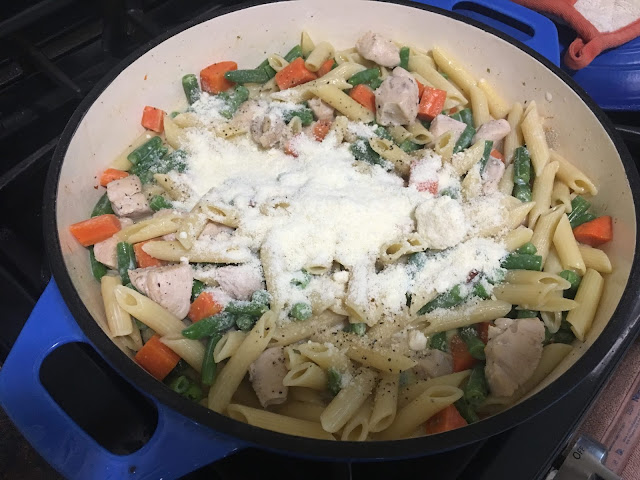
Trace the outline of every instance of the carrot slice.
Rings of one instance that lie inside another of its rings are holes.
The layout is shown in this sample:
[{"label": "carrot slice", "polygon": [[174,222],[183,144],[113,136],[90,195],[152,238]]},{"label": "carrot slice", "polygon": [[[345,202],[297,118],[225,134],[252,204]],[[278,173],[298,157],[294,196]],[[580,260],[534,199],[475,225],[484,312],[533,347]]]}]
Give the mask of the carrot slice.
[{"label": "carrot slice", "polygon": [[418,191],[423,192],[427,191],[434,195],[438,193],[438,180],[434,180],[436,181],[428,181],[420,182],[416,183],[416,187]]},{"label": "carrot slice", "polygon": [[478,360],[471,356],[469,352],[466,344],[458,335],[454,335],[451,339],[450,344],[450,351],[452,355],[453,363],[453,371],[458,372],[472,368],[476,364]]},{"label": "carrot slice", "polygon": [[314,125],[312,131],[315,139],[320,142],[324,139],[329,132],[333,121],[325,119],[326,120],[318,120]]},{"label": "carrot slice", "polygon": [[69,227],[70,232],[78,241],[82,245],[87,247],[107,239],[119,231],[121,228],[119,219],[114,214],[103,214],[74,224]]},{"label": "carrot slice", "polygon": [[334,62],[334,58],[330,58],[323,63],[316,73],[318,77],[321,77],[328,73],[328,72],[332,70]]},{"label": "carrot slice", "polygon": [[488,340],[488,331],[490,324],[489,322],[481,322],[476,324],[476,329],[478,333],[478,337],[483,341],[483,343],[487,344]]},{"label": "carrot slice", "polygon": [[198,322],[204,318],[220,313],[223,309],[221,305],[215,301],[212,294],[207,292],[202,292],[194,301],[191,305],[188,315],[188,318],[194,322]]},{"label": "carrot slice", "polygon": [[467,425],[466,421],[460,414],[454,405],[451,404],[428,419],[425,425],[425,430],[426,434],[435,434],[456,429]]},{"label": "carrot slice", "polygon": [[306,83],[317,78],[317,75],[306,68],[304,60],[302,57],[298,57],[292,62],[284,68],[279,71],[275,76],[275,80],[281,91],[298,85]]},{"label": "carrot slice", "polygon": [[503,162],[504,164],[504,157],[502,153],[496,149],[494,149],[490,152],[490,156],[491,156]]},{"label": "carrot slice", "polygon": [[418,88],[418,98],[421,98],[424,91],[425,86],[420,82],[417,79],[416,81]]},{"label": "carrot slice", "polygon": [[162,266],[167,264],[167,262],[161,260],[153,257],[144,251],[142,247],[151,240],[140,242],[133,245],[135,257],[139,268],[143,268],[152,267]]},{"label": "carrot slice", "polygon": [[163,123],[165,114],[163,110],[153,107],[149,106],[144,106],[143,113],[141,123],[143,127],[158,133],[162,133],[164,129]]},{"label": "carrot slice", "polygon": [[227,90],[235,85],[234,83],[226,79],[224,75],[227,71],[237,70],[237,63],[232,61],[221,62],[215,63],[200,71],[200,78],[202,90],[212,94],[217,94]]},{"label": "carrot slice", "polygon": [[375,113],[376,112],[375,95],[371,88],[363,84],[359,84],[352,88],[349,94],[350,97],[369,110]]},{"label": "carrot slice", "polygon": [[102,173],[100,178],[100,182],[99,182],[101,186],[106,187],[110,182],[124,178],[128,176],[128,173],[124,171],[112,168],[108,168]]},{"label": "carrot slice", "polygon": [[451,107],[453,108],[449,109],[448,114],[451,115],[455,113],[459,110],[458,107]]},{"label": "carrot slice", "polygon": [[436,116],[442,112],[447,95],[446,91],[426,86],[425,85],[420,101],[418,109],[418,118],[425,120],[433,120]]},{"label": "carrot slice", "polygon": [[597,247],[612,240],[613,236],[612,218],[609,216],[602,216],[580,225],[573,229],[574,236],[578,242],[589,245],[593,247]]},{"label": "carrot slice", "polygon": [[157,379],[161,381],[174,369],[180,359],[178,355],[160,341],[160,336],[156,334],[150,338],[136,354],[135,361]]}]

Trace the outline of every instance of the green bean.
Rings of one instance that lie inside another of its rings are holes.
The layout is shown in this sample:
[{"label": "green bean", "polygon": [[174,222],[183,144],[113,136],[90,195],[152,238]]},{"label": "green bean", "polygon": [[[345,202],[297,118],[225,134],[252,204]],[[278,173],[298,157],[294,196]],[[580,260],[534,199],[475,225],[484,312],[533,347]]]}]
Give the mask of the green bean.
[{"label": "green bean", "polygon": [[159,136],[155,136],[131,152],[126,158],[134,165],[135,165],[149,158],[161,158],[166,153],[167,149],[162,146],[162,140]]},{"label": "green bean", "polygon": [[436,297],[421,308],[418,312],[419,316],[430,312],[438,308],[450,308],[463,302],[465,297],[461,293],[461,285],[456,285],[450,290]]},{"label": "green bean", "polygon": [[169,384],[169,386],[172,390],[181,395],[185,393],[191,385],[192,383],[186,376],[180,375],[172,380]]},{"label": "green bean", "polygon": [[589,209],[592,204],[583,197],[579,195],[572,199],[571,204],[572,210],[567,215],[570,222],[572,228],[578,227],[579,223],[577,223],[578,219],[585,214]]},{"label": "green bean", "polygon": [[520,146],[515,150],[513,159],[514,169],[514,183],[517,185],[529,185],[531,180],[532,171],[531,166],[531,162],[528,150],[524,147]]},{"label": "green bean", "polygon": [[247,315],[253,317],[258,317],[265,313],[269,308],[264,304],[255,302],[237,301],[232,301],[225,307],[225,311],[235,315]]},{"label": "green bean", "polygon": [[459,329],[459,334],[462,339],[466,344],[469,352],[473,358],[480,360],[485,360],[485,345],[482,341],[478,336],[476,328],[473,326],[468,326]]},{"label": "green bean", "polygon": [[152,210],[157,211],[164,209],[172,209],[172,204],[161,195],[154,195],[149,202],[149,204]]},{"label": "green bean", "polygon": [[172,119],[174,118],[182,112],[176,111],[172,111],[169,115]]},{"label": "green bean", "polygon": [[106,214],[114,214],[111,203],[108,198],[106,192],[98,201],[92,210],[91,217],[94,217]]},{"label": "green bean", "polygon": [[574,219],[574,223],[577,227],[578,226],[584,223],[594,220],[594,219],[598,217],[594,214],[590,212],[587,212]]},{"label": "green bean", "polygon": [[151,183],[154,179],[153,175],[157,173],[165,174],[174,171],[183,172],[186,168],[186,153],[182,150],[177,150],[167,155],[167,147],[162,147],[157,153],[158,156],[149,156],[132,166],[130,173],[138,175],[143,184]]},{"label": "green bean", "polygon": [[224,332],[236,324],[236,318],[234,315],[227,312],[223,312],[218,314],[204,318],[197,322],[182,330],[182,336],[189,339],[198,340],[206,337]]},{"label": "green bean", "polygon": [[525,270],[542,271],[542,257],[538,255],[528,255],[516,253],[511,253],[505,257],[501,264],[502,268],[510,270],[519,270],[517,269]]},{"label": "green bean", "polygon": [[204,385],[212,385],[215,379],[217,366],[214,357],[214,350],[216,345],[221,338],[221,334],[212,335],[207,344],[201,370],[201,380]]},{"label": "green bean", "polygon": [[480,171],[481,175],[483,173],[485,169],[491,152],[493,147],[493,141],[487,140],[486,139],[484,146],[483,155],[481,159],[480,160]]},{"label": "green bean", "polygon": [[267,82],[270,78],[264,68],[257,68],[252,70],[248,69],[242,70],[237,70],[227,71],[224,76],[228,80],[238,84],[252,83],[263,84]]},{"label": "green bean", "polygon": [[367,69],[359,72],[350,77],[347,81],[350,84],[354,86],[360,84],[369,82],[377,78],[379,78],[380,74],[379,68],[375,67],[376,68]]},{"label": "green bean", "polygon": [[430,129],[431,121],[429,120],[422,120],[421,118],[420,122],[426,129]]},{"label": "green bean", "polygon": [[243,331],[247,332],[251,330],[257,321],[257,317],[244,314],[238,316],[235,321],[237,328]]},{"label": "green bean", "polygon": [[194,280],[192,286],[191,296],[191,300],[192,302],[206,289],[206,285],[202,282],[198,280]]},{"label": "green bean", "polygon": [[264,70],[270,80],[272,78],[275,76],[276,72],[270,65],[268,59],[266,59],[256,68]]},{"label": "green bean", "polygon": [[343,331],[351,333],[353,333],[359,336],[363,336],[366,332],[367,327],[365,323],[349,323],[343,330]]},{"label": "green bean", "polygon": [[482,404],[485,400],[488,394],[488,386],[484,371],[484,364],[475,365],[472,370],[469,378],[463,390],[464,392],[464,398],[469,405],[473,407],[476,407]]},{"label": "green bean", "polygon": [[408,71],[409,65],[408,67],[409,61],[410,51],[409,47],[402,47],[399,52],[400,58],[400,62],[399,66],[404,69]]},{"label": "green bean", "polygon": [[473,127],[474,126],[472,114],[471,109],[465,108],[454,113],[449,116],[456,120],[464,123],[468,126]]},{"label": "green bean", "polygon": [[439,72],[443,78],[444,77],[445,79],[449,79],[449,75],[447,73],[443,72]]},{"label": "green bean", "polygon": [[555,334],[551,335],[549,343],[553,343],[572,344],[576,337],[574,333],[570,330],[558,330]]},{"label": "green bean", "polygon": [[425,252],[416,252],[408,256],[407,265],[408,265],[417,272],[423,268],[429,255]]},{"label": "green bean", "polygon": [[479,421],[479,418],[473,407],[466,402],[464,398],[461,398],[455,402],[454,405],[460,414],[467,422],[469,424]]},{"label": "green bean", "polygon": [[294,278],[290,282],[290,284],[295,286],[301,289],[305,289],[308,285],[311,279],[311,275],[305,270],[303,269],[298,272]]},{"label": "green bean", "polygon": [[302,57],[303,57],[303,53],[300,45],[295,45],[284,57],[285,60],[290,63],[297,58]]},{"label": "green bean", "polygon": [[446,352],[448,351],[448,344],[447,339],[446,332],[439,332],[432,335],[429,339],[429,348],[436,349]]},{"label": "green bean", "polygon": [[488,299],[491,297],[490,296],[483,284],[480,282],[478,282],[474,284],[472,291],[472,296],[477,297],[483,299]]},{"label": "green bean", "polygon": [[455,145],[452,153],[457,153],[469,147],[474,136],[476,132],[476,130],[472,125],[468,125],[460,136]]},{"label": "green bean", "polygon": [[381,78],[378,77],[364,83],[368,86],[373,90],[376,90],[382,83],[383,82]]},{"label": "green bean", "polygon": [[533,243],[529,242],[527,242],[516,250],[516,253],[524,254],[529,255],[534,255],[537,253],[537,249]]},{"label": "green bean", "polygon": [[90,263],[93,276],[96,280],[100,281],[103,276],[106,275],[108,269],[105,265],[97,261],[95,257],[93,246],[92,245],[89,249]]},{"label": "green bean", "polygon": [[132,245],[126,242],[119,242],[116,247],[117,263],[118,271],[121,277],[123,285],[131,282],[130,281],[128,271],[136,268],[136,263],[134,250]]},{"label": "green bean", "polygon": [[451,187],[448,187],[440,191],[440,196],[448,196],[454,199],[458,199],[460,197],[459,192],[459,190],[457,190]]},{"label": "green bean", "polygon": [[298,117],[301,121],[303,126],[307,126],[313,123],[314,118],[312,110],[308,108],[303,107],[295,110],[286,111],[283,115],[283,120],[288,124],[294,117]]},{"label": "green bean", "polygon": [[525,318],[537,318],[538,316],[538,312],[536,311],[524,309],[522,310],[517,310],[516,317],[516,318],[520,319]]},{"label": "green bean", "polygon": [[399,388],[401,389],[406,386],[415,383],[417,380],[415,373],[410,370],[405,370],[399,373]]},{"label": "green bean", "polygon": [[139,321],[138,319],[134,318],[134,321],[138,329],[142,331],[142,330],[146,330],[148,327],[147,325]]},{"label": "green bean", "polygon": [[405,152],[409,153],[417,150],[421,148],[422,148],[422,146],[415,143],[408,139],[400,143],[399,147]]},{"label": "green bean", "polygon": [[350,148],[350,152],[352,153],[356,160],[365,162],[370,164],[377,165],[385,165],[385,161],[381,158],[379,154],[373,150],[369,144],[368,140],[364,138],[358,138],[355,142],[351,144]]},{"label": "green bean", "polygon": [[298,321],[304,321],[310,318],[312,314],[312,310],[311,306],[307,303],[302,302],[298,302],[293,305],[290,311],[289,315],[293,320]]},{"label": "green bean", "polygon": [[227,92],[223,92],[217,95],[225,101],[225,105],[219,111],[220,115],[228,119],[232,118],[239,107],[242,103],[248,100],[249,96],[249,92],[247,88],[241,85],[235,87],[231,93]]},{"label": "green bean", "polygon": [[327,388],[333,396],[337,395],[341,389],[342,376],[335,368],[331,367],[327,371]]},{"label": "green bean", "polygon": [[513,191],[513,196],[517,198],[522,202],[528,202],[532,201],[532,191],[529,185],[525,185],[515,184]]},{"label": "green bean", "polygon": [[377,127],[374,131],[374,132],[378,137],[393,141],[393,138],[391,134],[385,127],[381,126],[377,126]]},{"label": "green bean", "polygon": [[251,299],[251,303],[262,305],[269,306],[272,299],[271,295],[265,290],[258,290],[253,292]]},{"label": "green bean", "polygon": [[581,278],[578,274],[571,270],[564,270],[558,274],[558,275],[571,283],[570,288],[564,291],[564,297],[573,299],[575,297],[578,288],[581,282]]},{"label": "green bean", "polygon": [[201,92],[196,75],[192,74],[187,74],[182,77],[182,86],[189,104],[193,104],[200,98]]},{"label": "green bean", "polygon": [[195,383],[192,383],[187,390],[183,395],[184,396],[189,399],[195,402],[199,402],[203,397],[203,393],[201,387]]}]

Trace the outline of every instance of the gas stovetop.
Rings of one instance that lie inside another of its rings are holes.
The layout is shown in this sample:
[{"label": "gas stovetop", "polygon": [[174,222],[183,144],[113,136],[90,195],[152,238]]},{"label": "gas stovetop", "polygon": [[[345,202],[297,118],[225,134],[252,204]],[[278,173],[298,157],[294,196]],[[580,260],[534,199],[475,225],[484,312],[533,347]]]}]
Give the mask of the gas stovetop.
[{"label": "gas stovetop", "polygon": [[[18,2],[2,6],[0,25],[0,150],[3,154],[0,166],[0,234],[0,309],[4,314],[0,322],[0,361],[5,358],[50,277],[41,226],[42,194],[46,172],[59,136],[74,109],[94,84],[122,58],[156,35],[200,15],[225,6],[224,0],[214,4],[206,0],[104,0],[93,2],[76,0]],[[247,450],[187,475],[185,479],[263,479],[273,472],[284,478],[337,479],[394,478],[401,471],[432,475],[436,472],[439,480],[459,479],[492,480],[505,478],[536,479],[545,477],[633,338],[619,342],[618,350],[572,392],[533,419],[488,440],[434,456],[411,460],[376,463],[334,463],[296,459],[254,449]],[[62,405],[71,405],[68,413],[101,443],[112,451],[125,453],[133,447],[126,442],[132,435],[147,436],[154,426],[145,424],[147,417],[141,410],[149,404],[136,400],[132,389],[121,386],[123,381],[111,375],[100,376],[100,382],[84,385],[92,368],[100,367],[100,359],[86,349],[71,346],[57,355],[52,355],[40,378]],[[1,448],[11,459],[0,454],[0,466],[11,464],[26,477],[52,479],[56,473],[32,462],[30,448],[20,435],[7,427],[6,441],[11,442],[11,448]],[[613,121],[618,125],[634,158],[640,161],[640,138],[637,114],[609,112]],[[78,395],[75,383],[91,394],[90,406],[72,412],[74,403],[69,397]],[[120,424],[104,413],[108,409],[131,412],[136,424]],[[110,398],[108,405],[100,401],[100,389],[114,389],[122,394]],[[0,416],[0,427],[7,422]],[[24,466],[15,467],[24,458]]]}]

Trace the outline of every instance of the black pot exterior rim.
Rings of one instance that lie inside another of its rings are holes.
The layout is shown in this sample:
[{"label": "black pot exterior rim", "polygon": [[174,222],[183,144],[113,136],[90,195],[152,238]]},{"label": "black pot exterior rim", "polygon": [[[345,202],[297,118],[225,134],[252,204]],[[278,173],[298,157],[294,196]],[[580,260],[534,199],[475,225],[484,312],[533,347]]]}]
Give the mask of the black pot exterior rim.
[{"label": "black pot exterior rim", "polygon": [[[87,310],[74,287],[65,265],[59,240],[56,216],[56,204],[59,176],[66,152],[76,130],[88,110],[101,93],[115,78],[141,55],[170,37],[199,23],[224,14],[265,3],[253,2],[217,10],[180,26],[147,43],[125,58],[91,90],[76,109],[64,130],[56,149],[49,169],[44,195],[43,217],[47,252],[54,276],[63,298],[81,329],[97,350],[121,375],[147,395],[185,416],[222,434],[221,441],[226,436],[263,448],[306,457],[349,460],[399,459],[434,454],[479,441],[507,430],[523,422],[551,405],[570,391],[594,370],[615,344],[640,326],[640,322],[630,323],[630,315],[638,302],[636,293],[640,287],[638,251],[638,238],[636,234],[636,249],[629,279],[620,301],[608,324],[599,337],[580,359],[561,376],[564,381],[555,381],[535,395],[499,414],[463,428],[441,434],[410,439],[378,442],[335,442],[290,436],[244,424],[185,399],[154,379],[130,359],[107,337]],[[636,209],[636,225],[639,225],[640,181],[634,162],[611,122],[590,97],[567,74],[532,49],[492,28],[461,15],[434,7],[402,1],[392,2],[442,15],[474,26],[502,38],[540,62],[571,87],[596,116],[615,145],[626,171]]]}]

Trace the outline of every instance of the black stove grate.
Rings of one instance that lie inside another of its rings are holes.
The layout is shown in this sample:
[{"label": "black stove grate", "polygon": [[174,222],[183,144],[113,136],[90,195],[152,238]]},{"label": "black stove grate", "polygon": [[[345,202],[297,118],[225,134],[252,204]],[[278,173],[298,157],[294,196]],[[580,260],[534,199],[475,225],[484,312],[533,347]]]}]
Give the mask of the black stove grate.
[{"label": "black stove grate", "polygon": [[[0,307],[5,316],[0,321],[0,361],[4,360],[50,276],[44,249],[41,214],[43,187],[48,167],[59,136],[72,113],[86,93],[122,58],[156,35],[204,13],[234,2],[198,0],[103,0],[92,2],[77,0],[7,1],[0,8],[0,74],[0,152],[0,218]],[[587,378],[579,387],[534,419],[489,440],[431,457],[382,463],[334,463],[295,459],[255,449],[250,449],[189,474],[186,479],[270,479],[273,471],[286,478],[335,479],[394,478],[399,472],[435,476],[440,479],[483,480],[507,478],[533,479],[542,478],[595,397],[614,365],[609,364]],[[611,114],[613,121],[633,126],[621,129],[634,158],[640,159],[640,137],[635,114]],[[23,476],[31,478],[52,478],[52,472],[29,470]],[[94,364],[89,355],[85,362]],[[10,438],[22,440],[18,434]],[[115,405],[97,405],[106,408]]]}]

